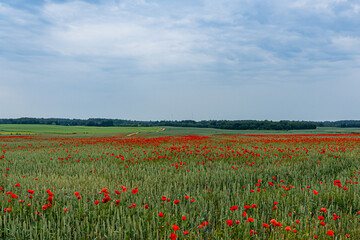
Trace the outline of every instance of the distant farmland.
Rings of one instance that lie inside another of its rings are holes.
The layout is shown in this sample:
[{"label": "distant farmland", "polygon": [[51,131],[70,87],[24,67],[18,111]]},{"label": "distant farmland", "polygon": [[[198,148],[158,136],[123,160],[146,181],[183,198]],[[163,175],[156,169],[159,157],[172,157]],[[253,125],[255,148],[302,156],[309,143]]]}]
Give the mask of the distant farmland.
[{"label": "distant farmland", "polygon": [[126,133],[130,133],[139,132],[139,133],[160,131],[163,128],[155,127],[99,127],[77,126],[66,126],[50,125],[16,124],[0,124],[0,134],[11,134],[15,135],[28,134],[107,134]]}]

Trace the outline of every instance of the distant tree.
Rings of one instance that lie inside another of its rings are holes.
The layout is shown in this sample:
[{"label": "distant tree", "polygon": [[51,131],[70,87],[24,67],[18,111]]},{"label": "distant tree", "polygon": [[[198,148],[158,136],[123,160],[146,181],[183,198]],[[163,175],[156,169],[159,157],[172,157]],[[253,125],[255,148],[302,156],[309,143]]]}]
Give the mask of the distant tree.
[{"label": "distant tree", "polygon": [[103,120],[100,124],[100,126],[107,127],[114,126],[114,124],[113,120]]},{"label": "distant tree", "polygon": [[88,121],[86,124],[86,126],[97,126],[96,122],[94,121]]}]

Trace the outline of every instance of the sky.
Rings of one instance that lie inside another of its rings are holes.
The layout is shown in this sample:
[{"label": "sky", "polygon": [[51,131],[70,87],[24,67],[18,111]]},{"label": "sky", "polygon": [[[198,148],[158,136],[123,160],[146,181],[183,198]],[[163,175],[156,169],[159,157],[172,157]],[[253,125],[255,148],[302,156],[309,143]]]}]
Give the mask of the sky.
[{"label": "sky", "polygon": [[283,0],[120,0],[0,0],[0,118],[36,117],[87,118],[106,118],[140,120],[275,120],[327,120],[360,119],[360,11],[360,2],[356,0]]}]

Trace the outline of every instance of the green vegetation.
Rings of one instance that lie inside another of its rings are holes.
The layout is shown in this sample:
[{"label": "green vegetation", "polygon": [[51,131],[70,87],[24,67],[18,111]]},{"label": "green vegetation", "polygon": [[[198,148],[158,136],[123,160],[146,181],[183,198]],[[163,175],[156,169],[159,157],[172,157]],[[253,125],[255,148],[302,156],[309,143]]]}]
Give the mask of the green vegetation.
[{"label": "green vegetation", "polygon": [[87,135],[91,134],[104,135],[109,135],[139,133],[140,135],[157,136],[188,135],[201,135],[205,136],[216,135],[272,135],[311,134],[337,134],[360,133],[360,128],[347,128],[325,127],[318,127],[317,129],[303,130],[290,130],[286,131],[280,130],[229,130],[225,129],[203,128],[179,127],[169,127],[165,126],[155,127],[99,127],[77,126],[40,125],[32,124],[0,124],[0,135],[24,135],[37,134],[68,134]]},{"label": "green vegetation", "polygon": [[77,126],[69,126],[47,125],[25,124],[0,124],[0,134],[2,133],[4,134],[9,133],[10,135],[29,134],[110,134],[129,133],[133,133],[138,132],[140,133],[161,131],[161,128],[155,127],[99,127]]},{"label": "green vegetation", "polygon": [[204,128],[170,127],[164,127],[165,131],[146,133],[144,134],[151,136],[161,136],[184,135],[201,135],[205,136],[216,135],[291,135],[295,134],[299,135],[306,134],[341,134],[356,133],[360,133],[360,128],[346,128],[324,127],[318,127],[317,129],[307,130],[290,130],[286,131],[280,130],[230,130],[222,129]]},{"label": "green vegetation", "polygon": [[153,138],[143,137],[127,138],[99,137],[79,138],[66,136],[32,135],[28,136],[1,136],[0,144],[0,239],[170,239],[170,235],[177,239],[315,239],[345,239],[347,234],[353,239],[360,239],[360,194],[358,180],[360,176],[359,159],[360,137],[355,135],[335,136],[251,136],[177,136]]},{"label": "green vegetation", "polygon": [[288,130],[311,129],[315,129],[317,124],[303,121],[275,121],[239,120],[210,120],[196,121],[192,120],[170,121],[166,120],[158,121],[140,121],[116,119],[92,118],[85,120],[78,119],[42,118],[20,118],[18,119],[0,119],[0,124],[38,124],[51,125],[74,126],[90,126],[109,127],[113,126],[130,127],[157,127],[162,126],[185,127],[210,128],[222,129],[245,130],[251,129],[254,130]]},{"label": "green vegetation", "polygon": [[240,130],[262,130],[266,131],[273,130],[313,130],[318,127],[337,128],[360,128],[360,121],[358,120],[326,121],[319,122],[311,121],[289,121],[285,120],[279,121],[275,121],[237,120],[210,120],[196,121],[192,120],[170,121],[166,120],[158,121],[138,121],[134,120],[112,119],[99,118],[81,119],[48,118],[18,118],[16,119],[0,119],[0,124],[32,124],[49,125],[72,126],[113,127],[113,126],[120,127],[159,127],[163,126],[172,127],[212,128],[215,129]]}]

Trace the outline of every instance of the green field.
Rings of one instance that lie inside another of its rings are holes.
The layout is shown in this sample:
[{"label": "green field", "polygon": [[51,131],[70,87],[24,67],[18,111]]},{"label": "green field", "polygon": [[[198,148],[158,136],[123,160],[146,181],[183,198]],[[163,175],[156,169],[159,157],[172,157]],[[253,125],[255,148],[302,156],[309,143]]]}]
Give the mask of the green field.
[{"label": "green field", "polygon": [[[84,137],[71,137],[63,135],[0,136],[0,239],[185,239],[189,240],[206,239],[240,239],[273,240],[328,239],[360,239],[360,190],[359,186],[360,170],[359,165],[360,139],[358,135],[315,135],[222,136],[186,136],[152,137],[139,135],[128,138],[105,137],[89,134]],[[180,130],[169,128],[168,132]]]},{"label": "green field", "polygon": [[99,127],[77,126],[69,126],[47,125],[43,125],[21,124],[0,124],[0,135],[10,135],[33,134],[109,134],[132,133],[138,132],[141,133],[146,133],[160,131],[162,128],[152,127]]},{"label": "green field", "polygon": [[147,135],[154,136],[160,136],[183,135],[201,135],[205,136],[216,135],[277,135],[308,134],[341,134],[356,133],[360,133],[360,128],[344,128],[322,127],[318,127],[317,129],[309,130],[291,130],[287,131],[273,130],[227,130],[223,129],[203,128],[196,128],[174,127],[164,127],[166,131],[147,133]]},{"label": "green field", "polygon": [[82,135],[86,134],[105,135],[111,135],[131,133],[139,133],[139,135],[160,136],[185,135],[201,135],[205,136],[216,135],[263,135],[312,134],[337,134],[356,133],[360,133],[360,128],[347,128],[319,127],[313,130],[291,130],[287,131],[273,130],[231,130],[207,128],[170,127],[99,127],[77,126],[40,125],[24,124],[0,124],[0,135],[18,135],[41,134],[73,134]]}]

